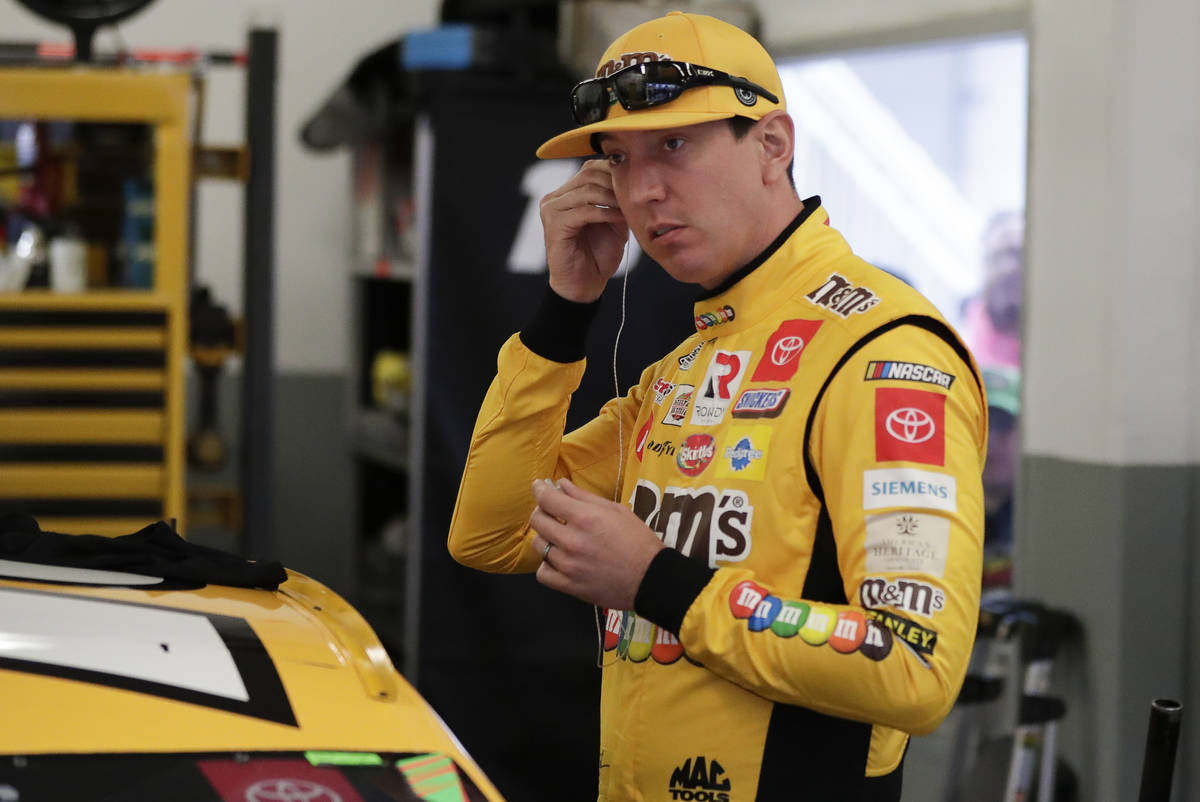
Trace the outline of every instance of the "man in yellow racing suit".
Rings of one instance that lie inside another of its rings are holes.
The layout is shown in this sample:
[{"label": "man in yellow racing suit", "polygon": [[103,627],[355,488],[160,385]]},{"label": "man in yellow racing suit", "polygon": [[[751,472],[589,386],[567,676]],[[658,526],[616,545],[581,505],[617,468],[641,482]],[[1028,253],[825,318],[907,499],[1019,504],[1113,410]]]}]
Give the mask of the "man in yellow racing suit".
[{"label": "man in yellow racing suit", "polygon": [[[855,257],[817,199],[799,200],[782,171],[790,167],[792,127],[782,107],[773,63],[749,36],[712,18],[674,13],[619,38],[601,60],[601,73],[651,53],[746,77],[766,93],[738,112],[756,121],[741,137],[708,109],[659,121],[651,115],[701,93],[732,93],[727,86],[684,87],[676,100],[642,109],[613,105],[607,116],[548,142],[539,155],[577,155],[578,148],[598,146],[607,159],[586,162],[577,177],[543,201],[551,286],[532,324],[502,346],[497,374],[478,416],[449,538],[449,549],[459,562],[488,572],[536,572],[540,582],[600,606],[604,623],[599,798],[603,800],[898,800],[907,735],[930,733],[950,710],[965,673],[978,615],[983,515],[981,474],[986,445],[986,405],[973,359],[933,307],[909,286]],[[588,424],[563,436],[567,407],[583,372],[583,337],[626,226],[669,273],[706,289],[695,305],[696,331]],[[717,165],[749,184],[707,189]],[[692,205],[708,200],[723,211],[714,218]],[[739,222],[759,233],[741,238],[728,227]],[[741,54],[727,66],[719,53]]]}]

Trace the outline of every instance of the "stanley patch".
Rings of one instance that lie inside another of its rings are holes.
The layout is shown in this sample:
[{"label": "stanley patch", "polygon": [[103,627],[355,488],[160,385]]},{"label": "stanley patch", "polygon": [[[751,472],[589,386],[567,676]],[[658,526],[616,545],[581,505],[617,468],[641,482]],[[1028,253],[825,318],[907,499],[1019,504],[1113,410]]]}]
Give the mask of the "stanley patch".
[{"label": "stanley patch", "polygon": [[937,632],[929,628],[923,627],[897,614],[884,610],[867,609],[862,612],[870,619],[875,621],[892,632],[896,640],[904,643],[917,652],[919,656],[932,656],[937,643]]}]

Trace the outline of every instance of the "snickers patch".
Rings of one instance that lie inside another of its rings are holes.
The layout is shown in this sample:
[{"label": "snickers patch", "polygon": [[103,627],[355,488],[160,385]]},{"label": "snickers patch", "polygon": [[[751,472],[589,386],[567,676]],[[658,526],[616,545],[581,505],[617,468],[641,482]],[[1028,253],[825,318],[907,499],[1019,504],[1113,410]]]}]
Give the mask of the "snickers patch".
[{"label": "snickers patch", "polygon": [[735,403],[731,411],[732,416],[736,418],[775,418],[782,412],[790,393],[789,388],[756,388],[743,391]]}]

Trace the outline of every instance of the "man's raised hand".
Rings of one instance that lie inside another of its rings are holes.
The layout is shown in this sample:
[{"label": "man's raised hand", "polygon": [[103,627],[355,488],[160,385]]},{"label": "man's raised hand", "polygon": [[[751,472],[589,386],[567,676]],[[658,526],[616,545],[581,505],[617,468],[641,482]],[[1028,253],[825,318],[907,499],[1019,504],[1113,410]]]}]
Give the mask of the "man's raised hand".
[{"label": "man's raised hand", "polygon": [[618,207],[612,184],[611,168],[602,158],[585,161],[580,171],[561,187],[543,197],[540,206],[552,290],[563,298],[578,302],[591,302],[600,297],[607,282],[618,269],[629,234],[626,220]]}]

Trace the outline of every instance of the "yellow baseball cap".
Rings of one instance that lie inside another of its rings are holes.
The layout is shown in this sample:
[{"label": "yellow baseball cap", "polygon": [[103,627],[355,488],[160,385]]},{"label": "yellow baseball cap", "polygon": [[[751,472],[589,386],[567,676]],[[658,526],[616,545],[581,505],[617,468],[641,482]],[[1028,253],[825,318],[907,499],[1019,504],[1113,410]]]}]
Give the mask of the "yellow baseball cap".
[{"label": "yellow baseball cap", "polygon": [[710,16],[674,11],[663,17],[641,24],[616,39],[603,54],[597,67],[596,77],[604,77],[637,63],[666,60],[688,63],[724,72],[750,81],[768,90],[779,98],[778,104],[756,94],[736,91],[728,86],[714,85],[691,88],[666,104],[628,112],[618,102],[611,106],[605,119],[573,129],[550,139],[537,149],[537,157],[545,159],[586,156],[593,153],[591,135],[612,131],[658,130],[741,116],[756,120],[777,109],[785,109],[782,85],[774,62],[759,42],[740,28]]}]

